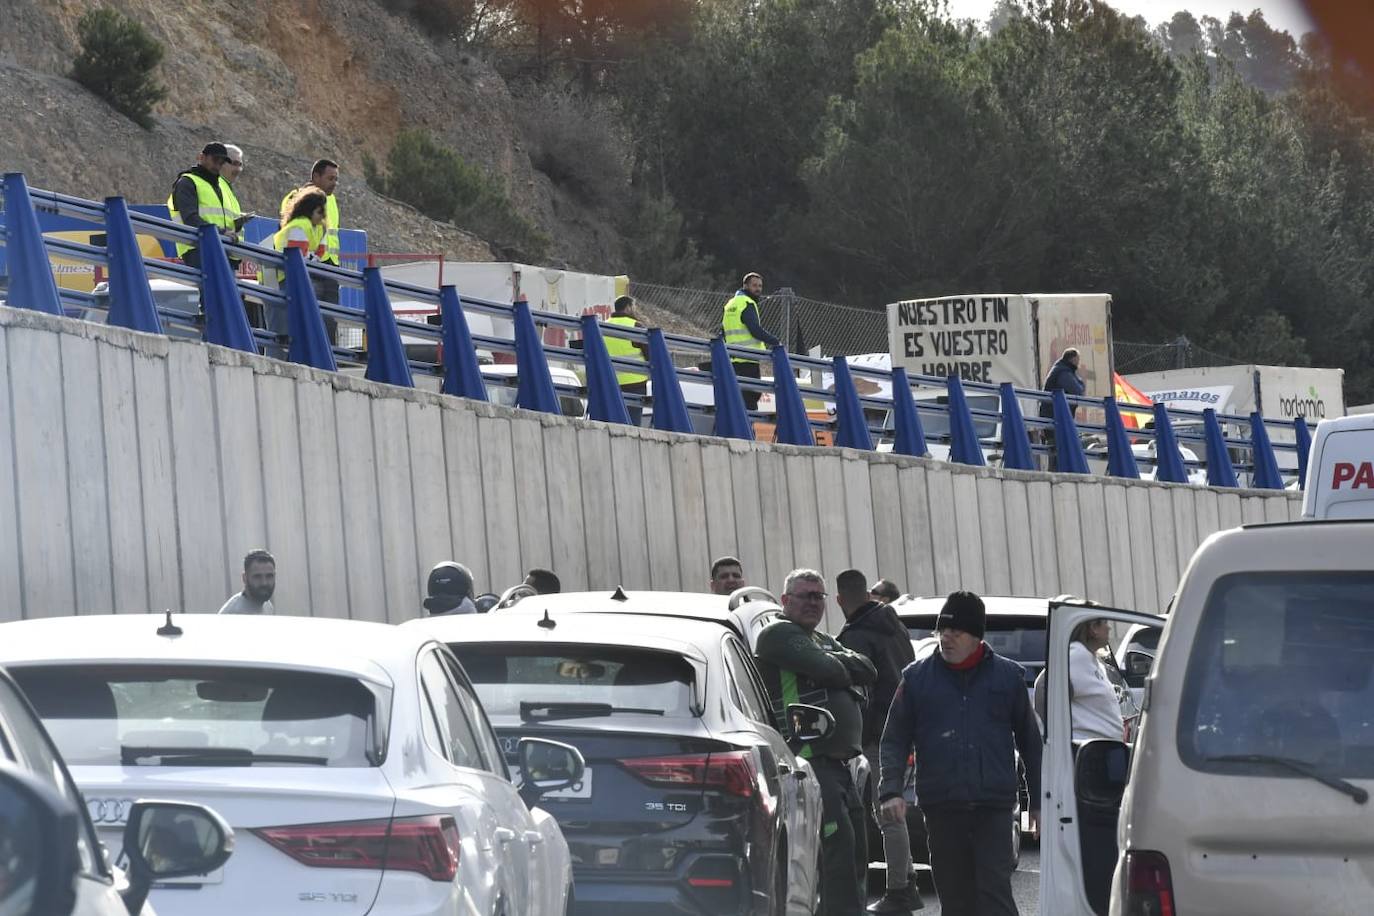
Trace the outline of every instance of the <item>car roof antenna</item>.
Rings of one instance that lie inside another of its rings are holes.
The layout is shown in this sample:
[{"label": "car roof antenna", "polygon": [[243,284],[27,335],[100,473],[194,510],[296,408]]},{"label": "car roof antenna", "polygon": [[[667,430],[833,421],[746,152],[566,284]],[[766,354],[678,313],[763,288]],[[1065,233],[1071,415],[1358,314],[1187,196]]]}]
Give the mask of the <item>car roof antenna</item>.
[{"label": "car roof antenna", "polygon": [[611,600],[625,602],[629,600],[628,596],[623,589],[623,586],[618,585],[615,591],[611,597]]},{"label": "car roof antenna", "polygon": [[550,616],[549,612],[546,608],[543,618],[537,622],[537,626],[551,630],[555,628],[557,624]]},{"label": "car roof antenna", "polygon": [[170,637],[183,635],[183,629],[172,622],[172,613],[170,609],[166,609],[166,620],[165,624],[157,629],[157,635]]}]

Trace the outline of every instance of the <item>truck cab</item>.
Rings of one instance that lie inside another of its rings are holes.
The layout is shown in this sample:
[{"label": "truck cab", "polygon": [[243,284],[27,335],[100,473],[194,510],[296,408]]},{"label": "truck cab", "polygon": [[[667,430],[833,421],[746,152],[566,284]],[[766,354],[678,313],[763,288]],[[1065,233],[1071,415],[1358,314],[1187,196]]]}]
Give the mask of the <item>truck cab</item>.
[{"label": "truck cab", "polygon": [[1374,414],[1361,414],[1324,420],[1318,424],[1309,457],[1307,481],[1302,510],[1302,519],[1374,519]]}]

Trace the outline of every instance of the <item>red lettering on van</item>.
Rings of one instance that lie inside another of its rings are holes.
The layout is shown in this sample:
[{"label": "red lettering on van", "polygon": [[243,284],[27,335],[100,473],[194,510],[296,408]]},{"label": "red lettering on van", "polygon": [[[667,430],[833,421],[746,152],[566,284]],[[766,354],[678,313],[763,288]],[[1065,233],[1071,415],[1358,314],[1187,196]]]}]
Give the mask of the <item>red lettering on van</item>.
[{"label": "red lettering on van", "polygon": [[1358,465],[1350,462],[1337,462],[1334,466],[1333,472],[1332,489],[1338,489],[1343,482],[1352,481],[1351,490],[1362,488],[1374,489],[1374,462],[1363,462]]}]

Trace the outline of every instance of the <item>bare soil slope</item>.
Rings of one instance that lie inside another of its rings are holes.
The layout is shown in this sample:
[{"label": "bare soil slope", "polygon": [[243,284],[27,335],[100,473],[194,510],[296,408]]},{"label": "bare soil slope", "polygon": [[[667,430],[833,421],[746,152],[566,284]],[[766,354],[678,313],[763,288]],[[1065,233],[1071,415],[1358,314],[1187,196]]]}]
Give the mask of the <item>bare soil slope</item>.
[{"label": "bare soil slope", "polygon": [[400,128],[422,127],[495,177],[519,210],[553,239],[549,261],[582,269],[616,272],[620,261],[617,235],[573,203],[529,162],[516,124],[514,102],[504,81],[478,57],[428,37],[407,18],[387,12],[373,0],[126,0],[116,6],[141,22],[167,49],[158,75],[171,94],[155,111],[156,128],[145,132],[66,76],[79,49],[75,24],[98,0],[6,0],[0,50],[0,171],[25,171],[31,185],[89,197],[121,195],[135,202],[164,201],[176,172],[193,164],[196,151],[208,140],[220,139],[243,146],[247,165],[235,188],[245,207],[270,215],[285,192],[306,179],[312,159],[327,156],[341,162],[340,203],[345,224],[368,230],[373,250],[439,252],[461,260],[489,260],[500,254],[461,227],[436,222],[369,190],[361,177],[364,152],[382,162]]}]

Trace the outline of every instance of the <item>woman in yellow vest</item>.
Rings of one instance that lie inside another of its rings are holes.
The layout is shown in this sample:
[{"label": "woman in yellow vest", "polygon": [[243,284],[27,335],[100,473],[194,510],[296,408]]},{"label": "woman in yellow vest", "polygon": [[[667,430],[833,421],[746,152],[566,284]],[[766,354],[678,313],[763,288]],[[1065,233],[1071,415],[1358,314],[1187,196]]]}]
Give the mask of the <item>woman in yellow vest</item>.
[{"label": "woman in yellow vest", "polygon": [[290,211],[273,239],[275,249],[283,252],[290,248],[299,248],[307,260],[321,260],[325,254],[326,208],[326,194],[316,191],[299,195],[292,204]]},{"label": "woman in yellow vest", "polygon": [[[642,399],[647,393],[648,375],[617,369],[616,378],[623,395],[636,395],[635,399],[626,399],[626,405],[632,425],[640,426],[642,417]],[[610,335],[603,335],[606,348],[611,357],[645,362],[648,350],[647,343],[627,339]],[[605,323],[622,327],[640,327],[633,297],[626,295],[616,298],[614,305],[614,314]]]}]

